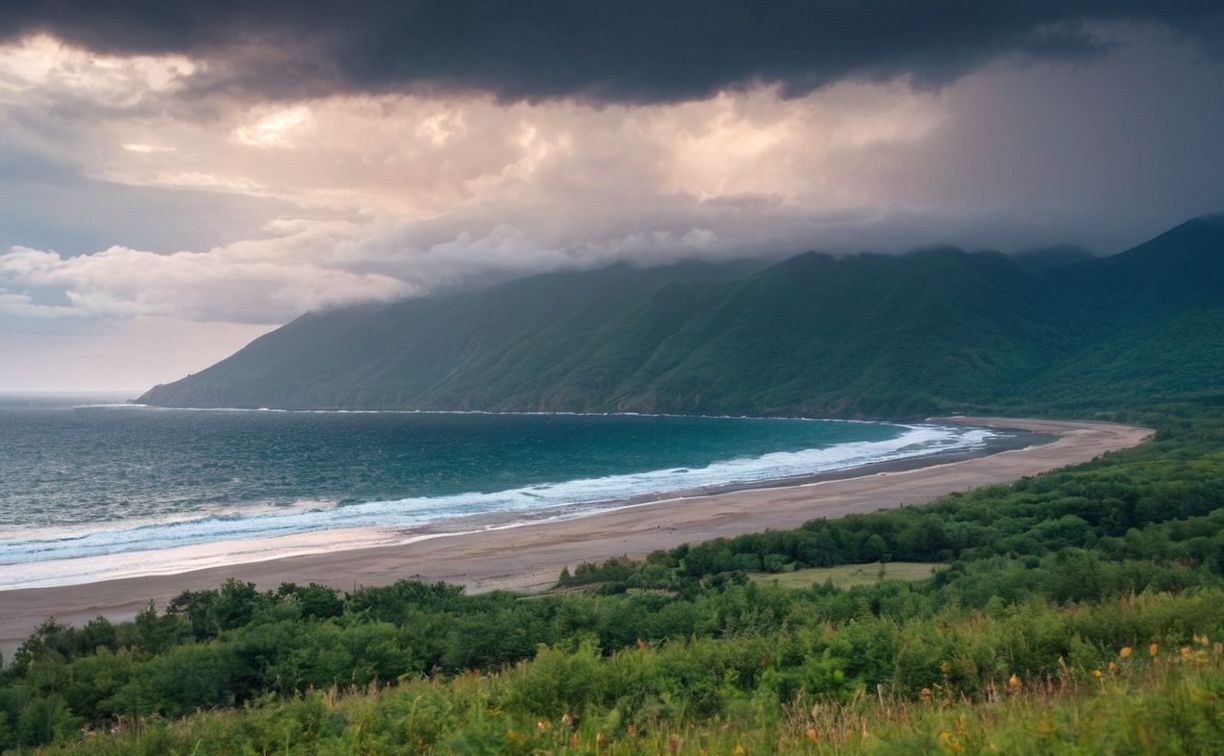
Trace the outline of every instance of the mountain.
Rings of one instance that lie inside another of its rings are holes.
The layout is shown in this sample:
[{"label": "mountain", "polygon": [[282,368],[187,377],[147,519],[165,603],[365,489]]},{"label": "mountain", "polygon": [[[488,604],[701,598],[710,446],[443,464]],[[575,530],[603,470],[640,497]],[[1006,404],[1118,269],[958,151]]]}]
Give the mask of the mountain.
[{"label": "mountain", "polygon": [[1019,251],[1011,255],[1014,262],[1020,267],[1031,273],[1040,274],[1052,269],[1092,259],[1094,255],[1085,248],[1073,245],[1060,245]]},{"label": "mountain", "polygon": [[939,248],[897,256],[804,254],[768,267],[688,263],[642,270],[623,264],[595,271],[542,274],[487,289],[305,315],[198,374],[150,390],[137,401],[159,406],[699,412],[901,417],[978,407],[1087,405],[1224,390],[1224,216],[1192,220],[1124,253],[1100,259],[1063,251],[1033,259]]},{"label": "mountain", "polygon": [[1149,403],[1224,389],[1224,214],[1193,219],[1123,253],[1054,269],[1048,273],[1051,285],[1074,310],[1071,316],[1079,335],[1075,350],[1057,359],[1037,382],[1020,386],[1017,394],[1038,397],[1051,404],[1082,404],[1085,396],[1098,397],[1101,402],[1116,402],[1131,398]]},{"label": "mountain", "polygon": [[1179,309],[1191,302],[1218,306],[1224,286],[1224,214],[1193,219],[1125,252],[1112,256],[1078,263],[1051,271],[1052,278],[1068,288],[1100,314],[1112,317],[1122,313],[1148,314]]}]

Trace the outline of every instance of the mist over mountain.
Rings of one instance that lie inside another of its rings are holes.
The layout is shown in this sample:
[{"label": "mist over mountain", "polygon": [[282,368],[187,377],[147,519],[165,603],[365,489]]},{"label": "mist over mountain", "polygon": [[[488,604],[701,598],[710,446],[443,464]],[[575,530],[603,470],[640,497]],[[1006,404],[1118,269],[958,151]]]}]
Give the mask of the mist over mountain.
[{"label": "mist over mountain", "polygon": [[1192,220],[1126,252],[1099,259],[1066,247],[1016,255],[937,248],[896,256],[861,254],[838,258],[809,252],[759,270],[747,263],[720,265],[689,263],[643,269],[619,265],[595,271],[542,274],[476,292],[459,293],[304,315],[198,374],[152,389],[137,401],[151,405],[185,407],[613,411],[903,417],[988,406],[1077,407],[1224,389],[1224,215]]}]

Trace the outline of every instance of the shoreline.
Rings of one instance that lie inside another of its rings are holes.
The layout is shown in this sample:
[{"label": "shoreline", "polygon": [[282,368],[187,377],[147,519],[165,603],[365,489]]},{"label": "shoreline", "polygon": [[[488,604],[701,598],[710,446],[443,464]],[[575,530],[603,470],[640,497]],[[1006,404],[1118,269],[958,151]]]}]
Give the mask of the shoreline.
[{"label": "shoreline", "polygon": [[1055,437],[1047,443],[979,453],[965,458],[966,453],[938,454],[865,466],[820,476],[769,482],[759,487],[670,495],[665,499],[632,503],[579,516],[459,533],[416,533],[412,542],[336,550],[212,567],[173,574],[141,576],[70,585],[0,591],[0,648],[6,657],[49,615],[66,624],[82,624],[99,615],[117,621],[132,617],[152,600],[162,607],[181,591],[214,588],[230,577],[256,583],[261,589],[274,588],[283,582],[317,582],[344,590],[408,579],[454,582],[474,591],[503,589],[534,591],[552,587],[562,567],[623,556],[641,557],[653,550],[763,530],[796,528],[808,520],[926,503],[952,492],[1010,480],[1088,461],[1105,452],[1137,446],[1151,437],[1152,430],[1108,423],[955,416],[932,418],[928,421],[1031,432],[1030,438]]},{"label": "shoreline", "polygon": [[[732,492],[784,487],[927,466],[1053,441],[1055,437],[1020,429],[986,428],[958,423],[956,433],[987,432],[987,437],[971,444],[915,452],[909,446],[866,455],[875,461],[856,460],[823,469],[786,471],[778,468],[773,477],[691,481],[685,486],[632,493],[633,474],[624,475],[619,487],[605,488],[601,499],[576,498],[536,504],[535,508],[516,508],[461,514],[446,514],[421,522],[394,522],[394,515],[388,515],[390,521],[357,523],[340,521],[328,527],[315,527],[288,533],[242,534],[170,546],[127,549],[0,564],[0,591],[60,587],[150,576],[162,576],[344,550],[405,545],[429,538],[479,533],[587,517],[621,509]],[[922,428],[937,428],[948,424],[891,424],[901,431],[897,441]],[[117,533],[166,524],[173,526],[175,520],[155,520],[118,527]],[[71,532],[53,530],[45,536],[51,544],[72,543]],[[725,475],[743,475],[742,471],[727,470]],[[332,507],[337,514],[355,510]],[[190,525],[194,518],[189,516],[182,521]],[[586,482],[599,483],[599,477]]]},{"label": "shoreline", "polygon": [[1011,435],[991,438],[981,448],[939,451],[921,455],[873,462],[822,472],[778,478],[726,483],[675,490],[601,502],[575,504],[550,510],[538,518],[521,519],[521,513],[497,515],[482,514],[446,519],[420,525],[394,528],[409,537],[449,537],[594,517],[622,510],[630,510],[660,504],[745,492],[782,489],[935,466],[1054,442],[1058,438],[1054,434],[1033,432],[1023,429],[998,426],[997,430],[1010,431]]}]

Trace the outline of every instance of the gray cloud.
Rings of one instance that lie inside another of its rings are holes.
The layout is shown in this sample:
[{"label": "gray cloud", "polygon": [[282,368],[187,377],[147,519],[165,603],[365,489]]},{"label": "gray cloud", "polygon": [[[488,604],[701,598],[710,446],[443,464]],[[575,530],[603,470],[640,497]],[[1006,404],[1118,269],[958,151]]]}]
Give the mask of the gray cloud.
[{"label": "gray cloud", "polygon": [[[904,84],[840,84],[802,98],[782,99],[770,88],[680,104],[596,107],[566,101],[502,104],[484,98],[340,97],[293,103],[234,105],[224,120],[197,122],[144,116],[83,121],[47,107],[68,85],[55,76],[22,78],[19,102],[0,106],[15,153],[0,147],[0,166],[9,170],[0,192],[14,203],[0,218],[0,310],[42,320],[74,313],[102,317],[163,317],[265,324],[285,321],[306,310],[490,282],[543,270],[591,267],[623,259],[646,264],[686,258],[775,257],[809,249],[895,251],[935,244],[1011,249],[1071,242],[1113,252],[1193,216],[1224,207],[1224,160],[1215,126],[1224,118],[1224,66],[1208,64],[1168,31],[1131,29],[1116,54],[1079,64],[991,65],[938,92],[912,90]],[[32,52],[73,73],[71,93],[87,93],[107,82],[112,97],[128,101],[132,84],[90,75],[81,52],[49,45]],[[96,226],[94,246],[66,244]],[[4,118],[6,107],[29,123]]]},{"label": "gray cloud", "polygon": [[[1009,249],[1070,242],[1104,252],[1119,250],[1197,214],[1224,209],[1224,151],[1217,133],[1224,111],[1219,3],[840,3],[731,5],[723,3],[584,4],[490,3],[480,18],[456,5],[360,3],[343,11],[303,4],[8,3],[0,11],[0,52],[0,346],[11,359],[0,365],[0,388],[144,386],[200,368],[271,326],[306,310],[490,282],[543,270],[592,267],[621,259],[646,264],[684,258],[774,257],[808,249],[893,251],[938,244]],[[41,31],[67,40],[25,37]]]},{"label": "gray cloud", "polygon": [[1034,0],[1023,2],[960,0],[841,0],[711,0],[704,2],[565,0],[355,0],[346,3],[269,0],[167,3],[144,0],[11,0],[0,6],[0,39],[45,32],[101,53],[185,53],[215,62],[207,74],[195,76],[197,86],[267,98],[318,96],[340,92],[435,91],[487,91],[507,100],[571,97],[592,102],[672,102],[705,97],[721,89],[778,83],[786,95],[801,95],[838,80],[907,77],[920,87],[944,84],[1000,56],[1017,55],[1042,59],[1084,57],[1111,48],[1111,40],[1094,29],[1104,22],[1160,23],[1218,48],[1224,35],[1224,10],[1213,0]]}]

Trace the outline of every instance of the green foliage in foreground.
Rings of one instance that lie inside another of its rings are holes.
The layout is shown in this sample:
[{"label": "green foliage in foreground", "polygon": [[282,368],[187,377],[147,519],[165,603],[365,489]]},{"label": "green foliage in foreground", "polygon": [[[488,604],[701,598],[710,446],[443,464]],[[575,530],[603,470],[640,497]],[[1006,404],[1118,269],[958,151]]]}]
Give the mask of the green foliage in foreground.
[{"label": "green foliage in foreground", "polygon": [[[787,748],[1048,750],[1042,737],[1087,748],[1109,741],[1124,751],[1161,741],[1191,752],[1219,742],[1221,669],[1216,647],[1201,640],[1224,637],[1224,405],[1205,402],[1166,408],[1150,421],[1161,429],[1156,441],[1079,467],[914,507],[657,552],[644,561],[575,566],[566,592],[525,599],[507,592],[468,596],[453,586],[405,582],[346,594],[313,584],[263,592],[244,582],[179,596],[162,612],[152,606],[133,621],[67,628],[48,621],[0,674],[0,748],[17,749],[56,743],[71,747],[88,731],[88,752],[383,752],[410,750],[527,752],[595,749],[596,738],[619,750],[733,751]],[[868,563],[881,559],[948,563],[931,578],[914,582],[890,580],[843,590],[828,582],[798,589],[751,582],[745,573]],[[1148,661],[1150,642],[1167,652]]]},{"label": "green foliage in foreground", "polygon": [[[94,736],[64,751],[95,754],[368,753],[766,753],[788,750],[807,752],[1044,752],[1058,745],[1089,751],[1211,753],[1224,738],[1224,654],[1205,632],[1183,638],[1184,628],[1222,626],[1224,592],[1211,591],[1192,597],[1161,596],[1126,599],[1077,611],[1034,605],[1014,607],[997,618],[941,616],[898,624],[881,618],[835,628],[813,624],[750,638],[688,640],[602,655],[591,641],[568,648],[540,648],[534,659],[493,674],[459,676],[448,680],[413,680],[388,688],[361,692],[311,691],[284,701],[265,696],[240,709],[198,715],[177,723],[158,718],[123,723],[115,736]],[[850,672],[855,656],[886,651],[898,661],[891,681],[868,690]]]}]

